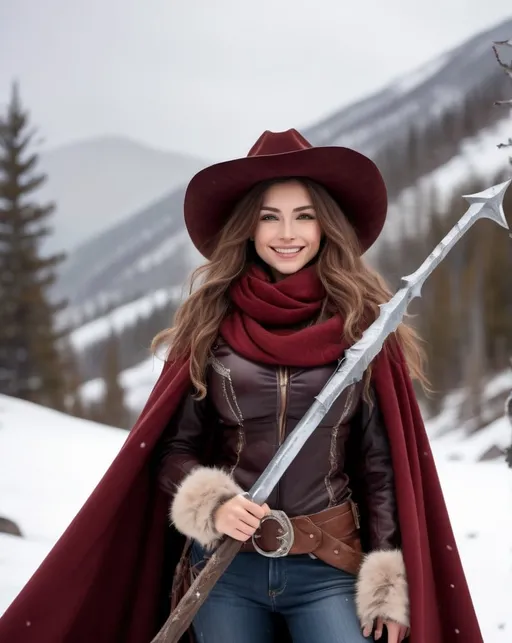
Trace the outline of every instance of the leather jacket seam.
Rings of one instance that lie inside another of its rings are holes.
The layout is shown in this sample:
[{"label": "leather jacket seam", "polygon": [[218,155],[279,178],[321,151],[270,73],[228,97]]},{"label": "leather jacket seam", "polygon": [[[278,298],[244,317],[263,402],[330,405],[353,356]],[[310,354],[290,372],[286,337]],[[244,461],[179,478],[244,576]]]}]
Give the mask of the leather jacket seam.
[{"label": "leather jacket seam", "polygon": [[[238,403],[231,376],[231,370],[223,365],[222,362],[211,354],[208,360],[214,370],[221,378],[223,395],[227,405],[237,425],[237,436],[236,457],[235,462],[229,470],[232,476],[239,463],[241,455],[245,442],[244,418],[242,412]],[[230,396],[227,390],[226,381],[228,382]]]},{"label": "leather jacket seam", "polygon": [[336,503],[336,497],[332,485],[331,480],[339,465],[339,456],[337,448],[337,439],[340,426],[346,419],[351,408],[355,389],[353,384],[348,391],[344,406],[339,418],[335,425],[332,427],[329,457],[330,466],[329,470],[324,479],[325,484],[329,499],[328,507],[333,507]]}]

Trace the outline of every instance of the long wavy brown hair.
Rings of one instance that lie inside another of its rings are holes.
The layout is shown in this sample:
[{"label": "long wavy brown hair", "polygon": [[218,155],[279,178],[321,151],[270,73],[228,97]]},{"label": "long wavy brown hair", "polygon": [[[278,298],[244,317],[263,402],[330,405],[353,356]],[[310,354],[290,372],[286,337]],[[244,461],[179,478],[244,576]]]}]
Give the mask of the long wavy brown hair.
[{"label": "long wavy brown hair", "polygon": [[[209,352],[217,337],[220,324],[230,305],[228,291],[231,283],[240,276],[251,262],[258,261],[251,238],[258,222],[265,192],[273,183],[297,179],[309,192],[323,236],[322,244],[316,259],[317,272],[327,294],[322,315],[340,314],[344,322],[344,336],[351,343],[359,339],[365,327],[377,318],[380,304],[389,300],[392,294],[381,275],[363,260],[355,231],[335,201],[322,186],[307,178],[271,180],[257,184],[238,203],[218,236],[210,261],[196,269],[191,276],[189,295],[176,312],[173,327],[159,332],[152,341],[151,347],[154,353],[164,344],[168,345],[167,360],[181,359],[190,356],[190,375],[199,400],[206,395],[205,373]],[[411,376],[426,387],[427,381],[424,371],[425,354],[420,344],[420,339],[412,327],[401,323],[394,335],[404,353]],[[366,372],[367,392],[372,367]]]}]

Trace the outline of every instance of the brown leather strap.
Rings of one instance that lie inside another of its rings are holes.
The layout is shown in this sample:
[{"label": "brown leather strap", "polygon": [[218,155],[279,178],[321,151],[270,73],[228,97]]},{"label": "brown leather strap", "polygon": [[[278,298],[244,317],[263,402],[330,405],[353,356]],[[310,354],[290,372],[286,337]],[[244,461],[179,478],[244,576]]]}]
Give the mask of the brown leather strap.
[{"label": "brown leather strap", "polygon": [[[350,500],[339,505],[315,514],[294,517],[290,519],[294,530],[294,543],[288,555],[307,554],[312,554],[327,563],[353,574],[357,573],[363,558],[361,545],[358,533],[359,523],[356,505]],[[265,551],[276,551],[280,543],[278,539],[282,534],[279,524],[272,520],[265,521],[256,534],[258,546]],[[255,551],[251,539],[242,546],[242,551]]]}]

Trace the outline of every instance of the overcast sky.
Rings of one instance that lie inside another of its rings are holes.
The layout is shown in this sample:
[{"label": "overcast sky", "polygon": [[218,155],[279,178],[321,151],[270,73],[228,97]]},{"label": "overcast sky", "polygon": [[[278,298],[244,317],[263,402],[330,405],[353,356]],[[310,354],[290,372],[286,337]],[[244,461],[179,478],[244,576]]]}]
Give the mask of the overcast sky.
[{"label": "overcast sky", "polygon": [[108,134],[124,135],[160,148],[187,152],[214,160],[245,154],[262,130],[305,126],[376,89],[479,32],[512,17],[510,0],[263,0],[0,0],[0,103],[5,104],[12,78],[19,78],[23,97],[50,148],[87,137]]}]

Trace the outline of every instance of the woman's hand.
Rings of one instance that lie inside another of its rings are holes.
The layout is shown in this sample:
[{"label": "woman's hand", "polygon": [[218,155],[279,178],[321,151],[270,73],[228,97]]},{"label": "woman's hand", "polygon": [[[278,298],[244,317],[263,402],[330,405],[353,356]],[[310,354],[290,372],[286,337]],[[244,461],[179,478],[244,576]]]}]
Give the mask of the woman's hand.
[{"label": "woman's hand", "polygon": [[[388,643],[401,643],[409,634],[409,628],[393,621],[384,620],[380,617],[376,619],[374,637],[375,641],[377,641],[382,637],[384,625],[387,629],[388,639]],[[368,625],[363,628],[363,636],[367,637],[372,633],[373,627]]]},{"label": "woman's hand", "polygon": [[225,534],[237,540],[245,542],[252,536],[259,527],[261,519],[271,511],[267,504],[261,506],[249,500],[241,495],[237,495],[224,503],[216,510],[213,517],[215,529],[221,534]]}]

